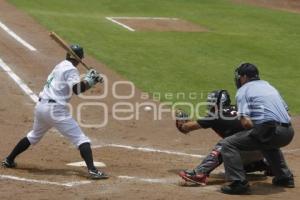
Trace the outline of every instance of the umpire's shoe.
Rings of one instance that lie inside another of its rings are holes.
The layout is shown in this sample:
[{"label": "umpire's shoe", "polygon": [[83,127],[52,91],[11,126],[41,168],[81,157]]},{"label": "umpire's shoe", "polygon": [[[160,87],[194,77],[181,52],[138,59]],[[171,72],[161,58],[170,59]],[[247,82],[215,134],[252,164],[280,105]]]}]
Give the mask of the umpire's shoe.
[{"label": "umpire's shoe", "polygon": [[250,187],[248,181],[244,180],[246,181],[234,181],[229,184],[230,185],[225,185],[221,187],[221,191],[226,194],[230,194],[234,195],[243,194],[249,193],[250,189]]},{"label": "umpire's shoe", "polygon": [[89,170],[88,172],[91,179],[108,179],[109,177],[106,173],[102,172],[97,169],[93,169],[95,170]]},{"label": "umpire's shoe", "polygon": [[16,167],[16,163],[15,162],[10,160],[7,158],[5,158],[2,162],[2,166],[8,168],[15,168]]},{"label": "umpire's shoe", "polygon": [[273,185],[283,187],[289,188],[293,188],[295,187],[293,175],[289,177],[279,178],[273,178],[272,183]]}]

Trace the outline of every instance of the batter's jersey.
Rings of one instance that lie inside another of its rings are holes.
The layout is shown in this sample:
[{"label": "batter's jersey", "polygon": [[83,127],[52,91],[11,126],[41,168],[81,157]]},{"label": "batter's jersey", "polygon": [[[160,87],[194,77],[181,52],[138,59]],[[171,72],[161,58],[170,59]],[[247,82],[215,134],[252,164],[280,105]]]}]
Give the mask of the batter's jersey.
[{"label": "batter's jersey", "polygon": [[59,104],[65,105],[65,104],[69,102],[73,92],[72,89],[74,85],[80,82],[80,75],[78,69],[69,61],[65,60],[56,65],[55,67],[48,77],[47,80],[46,84],[44,86],[43,90],[39,95],[39,97],[46,100],[50,100],[50,99],[54,100]]},{"label": "batter's jersey", "polygon": [[277,90],[266,81],[260,80],[257,80],[248,82],[241,87],[237,92],[236,98],[238,109],[238,114],[241,116],[245,116],[250,117],[254,124],[259,124],[270,121],[276,121],[282,123],[290,123],[290,119],[291,120],[287,111],[288,109],[287,105],[282,98]]},{"label": "batter's jersey", "polygon": [[240,121],[237,117],[236,112],[236,107],[234,106],[230,106],[222,109],[222,114],[217,116],[211,116],[209,115],[203,118],[197,120],[198,124],[204,129],[211,128],[221,137],[224,138],[232,135],[243,130],[245,130],[244,129]]}]

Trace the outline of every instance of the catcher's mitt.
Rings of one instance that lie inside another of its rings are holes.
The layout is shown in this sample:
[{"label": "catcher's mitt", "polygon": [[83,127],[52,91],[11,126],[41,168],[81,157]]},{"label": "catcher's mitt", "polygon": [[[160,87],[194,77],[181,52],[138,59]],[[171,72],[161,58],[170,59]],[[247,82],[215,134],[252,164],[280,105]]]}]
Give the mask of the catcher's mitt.
[{"label": "catcher's mitt", "polygon": [[183,123],[184,124],[187,122],[191,121],[188,114],[181,110],[176,110],[175,114],[176,120],[176,126],[179,131],[185,134],[189,132],[189,130],[185,130],[183,127]]}]

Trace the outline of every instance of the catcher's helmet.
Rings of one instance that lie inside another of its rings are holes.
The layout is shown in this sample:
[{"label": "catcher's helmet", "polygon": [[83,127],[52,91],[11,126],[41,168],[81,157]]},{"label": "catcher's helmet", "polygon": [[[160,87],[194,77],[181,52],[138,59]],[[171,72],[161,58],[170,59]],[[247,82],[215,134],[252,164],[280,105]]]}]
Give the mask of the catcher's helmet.
[{"label": "catcher's helmet", "polygon": [[259,72],[257,68],[254,64],[248,63],[243,63],[236,68],[235,73],[235,83],[237,88],[239,89],[241,86],[240,77],[245,75],[251,80],[249,81],[255,80],[259,80]]},{"label": "catcher's helmet", "polygon": [[[83,49],[80,45],[76,44],[72,44],[71,46],[70,44],[70,47],[73,51],[80,59],[84,58],[84,53]],[[72,58],[70,59],[74,58],[70,53],[67,53],[66,58],[68,59]]]},{"label": "catcher's helmet", "polygon": [[230,96],[227,90],[215,90],[208,94],[207,99],[208,106],[207,104],[207,106],[208,110],[212,111],[217,105],[217,108],[230,106],[231,103]]}]

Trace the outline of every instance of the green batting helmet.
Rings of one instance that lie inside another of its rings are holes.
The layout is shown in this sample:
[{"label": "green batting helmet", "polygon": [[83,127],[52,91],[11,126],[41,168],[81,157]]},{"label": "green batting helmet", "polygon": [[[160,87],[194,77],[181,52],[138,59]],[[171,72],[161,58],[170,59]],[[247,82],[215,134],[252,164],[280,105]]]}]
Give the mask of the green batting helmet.
[{"label": "green batting helmet", "polygon": [[[72,44],[71,46],[70,44],[70,47],[73,51],[80,59],[84,58],[84,53],[83,49],[80,45],[76,44]],[[70,59],[74,58],[70,53],[67,53],[66,58],[68,59],[72,58]]]}]

